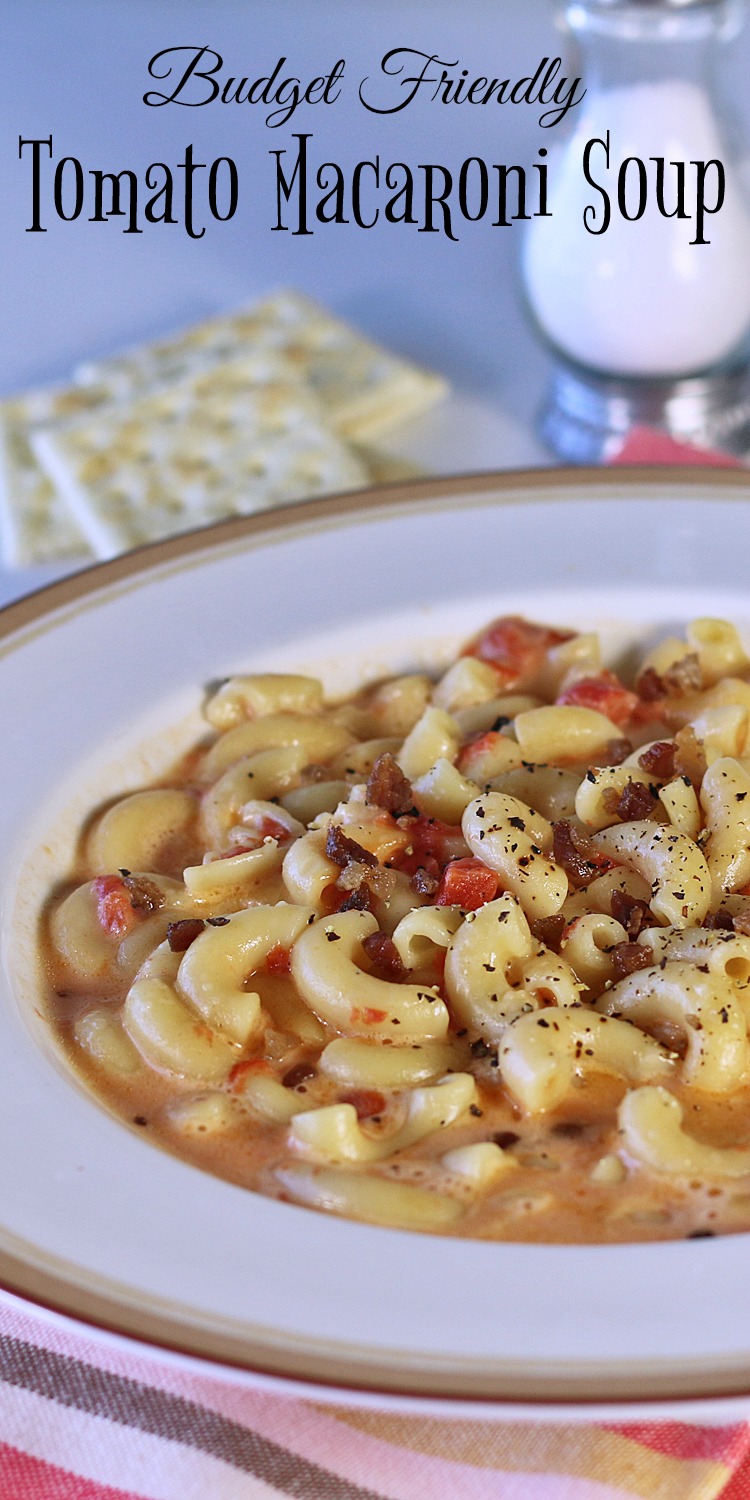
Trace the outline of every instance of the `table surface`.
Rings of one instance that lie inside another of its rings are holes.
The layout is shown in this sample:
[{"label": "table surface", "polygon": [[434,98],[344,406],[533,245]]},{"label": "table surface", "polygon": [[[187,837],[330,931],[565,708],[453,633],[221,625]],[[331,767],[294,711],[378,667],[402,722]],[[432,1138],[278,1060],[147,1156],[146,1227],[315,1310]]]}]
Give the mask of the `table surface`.
[{"label": "table surface", "polygon": [[[274,232],[273,149],[296,149],[294,131],[312,132],[317,161],[373,160],[443,163],[454,171],[472,154],[490,162],[527,164],[555,132],[541,130],[535,105],[475,107],[442,105],[420,97],[404,111],[385,116],[368,113],[356,98],[360,79],[380,79],[381,58],[392,48],[408,47],[434,54],[470,75],[517,79],[535,72],[541,57],[568,56],[549,0],[383,0],[190,0],[28,0],[3,0],[1,68],[0,253],[4,284],[0,308],[0,396],[38,382],[65,378],[76,360],[106,354],[287,284],[319,298],[391,348],[442,372],[452,384],[450,405],[403,435],[403,449],[434,473],[550,462],[534,434],[534,420],[547,377],[548,360],[523,307],[518,274],[521,225],[500,229],[461,221],[458,241],[382,221],[366,233],[354,224],[320,225],[310,237]],[[180,225],[150,225],[142,234],[124,234],[118,220],[61,222],[52,211],[52,168],[42,169],[43,233],[29,233],[32,194],[29,155],[19,160],[18,137],[52,139],[53,162],[75,155],[85,171],[145,171],[151,162],[179,163],[189,142],[200,161],[228,155],[237,163],[241,190],[236,217],[191,240]],[[219,102],[201,109],[145,106],[149,61],[161,48],[210,46],[224,58],[223,76],[267,76],[283,56],[286,70],[306,80],[345,58],[341,95],[332,107],[304,105],[285,126],[269,129],[259,108]],[[741,89],[750,56],[747,30],[726,59],[727,88],[750,121],[750,101]],[[0,604],[59,575],[59,568],[0,572]]]}]

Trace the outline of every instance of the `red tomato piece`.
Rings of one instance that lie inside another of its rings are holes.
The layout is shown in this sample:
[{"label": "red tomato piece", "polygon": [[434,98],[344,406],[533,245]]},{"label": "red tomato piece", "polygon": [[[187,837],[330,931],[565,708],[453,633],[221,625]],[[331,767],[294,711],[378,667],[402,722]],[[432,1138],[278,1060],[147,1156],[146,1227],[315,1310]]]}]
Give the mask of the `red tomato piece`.
[{"label": "red tomato piece", "polygon": [[542,665],[547,652],[552,648],[572,638],[574,633],[534,623],[517,616],[502,616],[493,621],[463,649],[462,655],[473,656],[494,666],[503,687],[514,686],[522,679],[533,675]]},{"label": "red tomato piece", "polygon": [[377,1024],[383,1021],[387,1018],[387,1011],[372,1007],[353,1007],[351,1011],[351,1020],[356,1023],[360,1021],[365,1024]]},{"label": "red tomato piece", "polygon": [[477,758],[493,751],[497,747],[498,741],[507,738],[501,735],[499,731],[489,730],[479,735],[474,739],[462,747],[458,754],[456,761],[457,768],[462,771],[471,765]]},{"label": "red tomato piece", "polygon": [[560,693],[556,701],[560,705],[572,705],[594,710],[604,715],[619,727],[623,727],[629,723],[640,706],[640,700],[637,694],[627,689],[613,671],[604,670],[594,676],[580,678]]},{"label": "red tomato piece", "polygon": [[98,876],[92,883],[96,900],[98,921],[105,932],[110,936],[120,938],[125,936],[135,925],[138,919],[130,898],[129,892],[122,877],[118,875]]},{"label": "red tomato piece", "polygon": [[435,897],[434,905],[454,905],[466,910],[476,910],[487,902],[494,899],[497,894],[499,886],[499,876],[478,858],[469,857],[451,861],[445,869]]},{"label": "red tomato piece", "polygon": [[374,1090],[352,1089],[340,1097],[339,1102],[352,1104],[356,1111],[358,1119],[363,1119],[382,1114],[386,1107],[386,1100],[383,1094]]},{"label": "red tomato piece", "polygon": [[225,853],[217,857],[221,859],[226,859],[254,851],[262,846],[266,838],[276,839],[280,843],[290,840],[293,836],[284,824],[270,816],[263,815],[253,827],[248,829],[244,838]]},{"label": "red tomato piece", "polygon": [[241,1061],[233,1066],[228,1076],[229,1087],[234,1091],[241,1091],[246,1078],[250,1075],[274,1075],[274,1068],[266,1058],[254,1058]]},{"label": "red tomato piece", "polygon": [[405,851],[389,862],[401,872],[412,875],[421,868],[438,875],[450,856],[452,846],[457,839],[461,848],[462,834],[460,826],[447,825],[439,820],[420,815],[419,817],[403,817],[397,820],[399,828],[409,835],[409,852]]},{"label": "red tomato piece", "polygon": [[266,970],[272,974],[289,974],[291,964],[291,950],[280,943],[269,950],[265,963]]}]

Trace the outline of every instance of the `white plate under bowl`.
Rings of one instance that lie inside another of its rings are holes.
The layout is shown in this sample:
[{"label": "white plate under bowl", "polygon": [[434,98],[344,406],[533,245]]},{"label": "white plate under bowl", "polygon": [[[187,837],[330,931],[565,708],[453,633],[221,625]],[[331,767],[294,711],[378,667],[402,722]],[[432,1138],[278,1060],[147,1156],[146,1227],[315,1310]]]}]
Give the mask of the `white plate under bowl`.
[{"label": "white plate under bowl", "polygon": [[558,1246],[479,1243],[368,1227],[259,1197],[180,1162],[116,1120],[72,1077],[38,1013],[37,922],[45,892],[69,866],[76,830],[92,802],[138,785],[168,763],[196,730],[204,685],[239,668],[320,670],[332,690],[347,689],[363,676],[444,659],[462,637],[500,611],[601,630],[610,651],[698,614],[727,615],[750,634],[750,485],[743,474],[625,470],[615,473],[566,471],[458,478],[295,507],[158,544],[58,584],[0,613],[0,939],[0,1286],[90,1324],[191,1358],[208,1359],[318,1396],[445,1410],[447,1403],[488,1403],[494,1410],[559,1418],[567,1409],[633,1413],[629,1403],[704,1402],[716,1417],[750,1411],[749,1236],[626,1246]]}]

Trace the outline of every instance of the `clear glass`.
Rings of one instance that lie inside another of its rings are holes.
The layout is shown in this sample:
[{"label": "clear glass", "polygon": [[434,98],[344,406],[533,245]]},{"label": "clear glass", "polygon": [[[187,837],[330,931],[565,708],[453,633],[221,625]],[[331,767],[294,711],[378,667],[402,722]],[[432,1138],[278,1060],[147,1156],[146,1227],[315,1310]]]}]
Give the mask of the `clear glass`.
[{"label": "clear glass", "polygon": [[576,0],[567,7],[564,20],[579,44],[586,95],[573,111],[569,136],[549,145],[549,216],[533,218],[524,244],[523,275],[529,304],[546,337],[563,353],[591,369],[611,375],[668,378],[703,373],[738,356],[750,328],[750,202],[747,195],[746,145],[723,96],[721,62],[727,40],[738,33],[745,7],[736,0],[716,0],[680,6],[665,0]]}]

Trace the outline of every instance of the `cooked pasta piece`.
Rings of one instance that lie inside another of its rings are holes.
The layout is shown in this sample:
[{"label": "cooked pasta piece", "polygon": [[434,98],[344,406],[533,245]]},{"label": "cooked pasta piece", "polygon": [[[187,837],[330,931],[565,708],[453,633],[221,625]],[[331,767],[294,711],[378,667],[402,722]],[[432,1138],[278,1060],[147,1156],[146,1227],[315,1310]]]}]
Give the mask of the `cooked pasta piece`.
[{"label": "cooked pasta piece", "polygon": [[579,1241],[661,1238],[750,1229],[750,656],[730,623],[704,617],[642,652],[640,671],[622,675],[597,636],[507,615],[492,621],[431,676],[404,653],[397,671],[330,705],[316,676],[242,671],[209,692],[204,709],[211,734],[151,787],[117,771],[127,793],[91,812],[65,884],[51,894],[44,922],[51,1016],[63,1045],[89,1085],[141,1135],[245,1188],[372,1224],[477,1238]]}]

